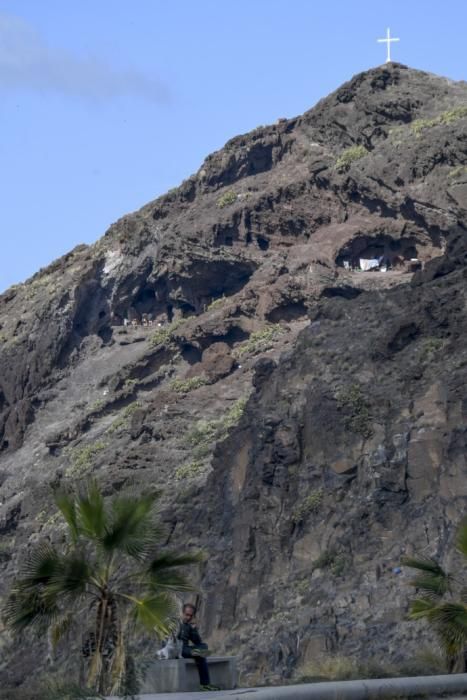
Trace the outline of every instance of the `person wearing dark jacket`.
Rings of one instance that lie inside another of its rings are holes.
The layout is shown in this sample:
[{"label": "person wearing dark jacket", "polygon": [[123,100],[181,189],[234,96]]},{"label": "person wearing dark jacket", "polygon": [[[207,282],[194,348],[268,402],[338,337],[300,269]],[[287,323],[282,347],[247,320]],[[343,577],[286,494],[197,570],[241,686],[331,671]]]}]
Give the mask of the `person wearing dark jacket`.
[{"label": "person wearing dark jacket", "polygon": [[192,658],[196,663],[200,681],[201,689],[206,690],[217,690],[217,687],[211,686],[208,665],[205,656],[208,650],[208,646],[203,642],[199,633],[194,623],[196,609],[194,605],[187,603],[182,607],[182,617],[177,638],[182,641],[182,658]]}]

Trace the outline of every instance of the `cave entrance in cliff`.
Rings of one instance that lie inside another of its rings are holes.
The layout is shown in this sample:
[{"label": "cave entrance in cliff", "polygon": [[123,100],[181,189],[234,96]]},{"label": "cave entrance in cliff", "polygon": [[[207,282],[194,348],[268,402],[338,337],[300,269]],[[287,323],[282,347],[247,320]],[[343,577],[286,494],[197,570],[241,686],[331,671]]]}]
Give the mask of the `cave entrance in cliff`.
[{"label": "cave entrance in cliff", "polygon": [[114,325],[141,325],[163,324],[181,318],[186,318],[201,313],[215,300],[234,295],[246,285],[257,267],[251,260],[222,259],[215,260],[209,259],[194,260],[182,275],[170,274],[163,276],[151,283],[146,280],[140,281],[129,278],[121,293],[120,299],[113,305],[112,316]]},{"label": "cave entrance in cliff", "polygon": [[227,259],[218,259],[216,260],[195,260],[187,271],[186,276],[179,278],[178,285],[180,292],[177,304],[180,308],[183,298],[183,304],[191,306],[193,312],[201,313],[214,301],[232,296],[241,290],[248,282],[257,267],[250,261],[246,261]]},{"label": "cave entrance in cliff", "polygon": [[408,237],[396,239],[387,234],[380,234],[375,236],[361,235],[348,242],[339,252],[335,261],[337,266],[353,271],[368,271],[372,270],[382,272],[389,270],[404,272],[409,272],[421,268],[422,262],[434,257],[433,245],[422,243],[414,237]]},{"label": "cave entrance in cliff", "polygon": [[137,294],[133,302],[133,306],[139,317],[144,313],[150,313],[154,312],[155,307],[156,303],[155,292],[154,288],[144,287]]},{"label": "cave entrance in cliff", "polygon": [[135,322],[137,326],[141,324],[146,325],[148,321],[153,322],[161,321],[165,322],[171,320],[171,308],[167,300],[167,294],[166,285],[151,285],[146,282],[144,282],[130,292],[132,279],[129,282],[120,301],[116,302],[112,313],[113,325],[127,325],[128,322]]}]

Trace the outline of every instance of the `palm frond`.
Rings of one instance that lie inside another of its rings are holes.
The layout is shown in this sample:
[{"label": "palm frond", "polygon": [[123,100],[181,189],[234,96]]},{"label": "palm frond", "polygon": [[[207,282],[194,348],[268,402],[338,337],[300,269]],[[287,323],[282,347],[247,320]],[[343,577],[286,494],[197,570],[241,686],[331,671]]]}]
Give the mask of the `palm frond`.
[{"label": "palm frond", "polygon": [[175,592],[189,592],[197,590],[193,583],[192,584],[186,575],[180,572],[170,570],[166,571],[162,570],[156,574],[154,574],[149,577],[148,584],[150,590],[155,593],[159,591],[164,590]]},{"label": "palm frond", "polygon": [[60,557],[53,547],[47,543],[42,543],[32,550],[28,558],[21,568],[19,576],[12,588],[3,609],[7,626],[15,630],[21,630],[29,626],[35,626],[39,632],[43,632],[49,623],[56,618],[59,613],[58,600],[52,596],[46,597],[45,591],[60,564]]},{"label": "palm frond", "polygon": [[54,573],[50,578],[45,588],[45,595],[60,596],[68,594],[81,594],[85,592],[87,584],[91,581],[91,570],[87,560],[79,552],[72,552],[69,556],[60,557]]},{"label": "palm frond", "polygon": [[175,592],[186,592],[196,590],[196,587],[190,578],[187,573],[170,568],[166,569],[161,567],[157,567],[153,566],[146,574],[146,579],[151,591],[156,592],[161,589],[163,589]]},{"label": "palm frond", "polygon": [[410,584],[416,588],[421,590],[425,594],[431,597],[441,597],[450,590],[450,586],[452,578],[449,574],[445,572],[439,564],[433,558],[402,558],[402,564],[421,572],[421,573],[411,580]]},{"label": "palm frond", "polygon": [[76,505],[77,519],[81,532],[92,539],[98,540],[105,535],[107,516],[104,500],[102,494],[95,481],[91,481],[89,485],[85,488],[84,492],[76,496]]},{"label": "palm frond", "polygon": [[74,623],[75,616],[72,612],[68,612],[62,616],[51,626],[50,631],[50,638],[53,650],[55,649],[60,641],[68,632]]},{"label": "palm frond", "polygon": [[426,573],[415,577],[409,584],[421,590],[424,594],[435,598],[439,598],[449,591],[450,581],[451,580],[449,576],[443,577]]},{"label": "palm frond", "polygon": [[457,547],[460,552],[467,558],[467,519],[464,519],[459,529],[457,537]]},{"label": "palm frond", "polygon": [[149,549],[153,544],[152,540],[156,527],[154,517],[154,507],[155,495],[149,495],[136,498],[122,497],[115,498],[111,504],[110,521],[101,542],[104,549],[109,552],[116,550],[121,550],[138,559],[142,559],[146,556]]},{"label": "palm frond", "polygon": [[75,597],[83,593],[89,578],[89,569],[85,560],[74,554],[67,556],[59,555],[51,545],[46,542],[37,546],[30,554],[27,560],[21,569],[20,574],[13,587],[4,607],[5,617],[9,626],[14,629],[20,630],[32,625],[40,631],[57,622],[62,613],[61,602],[71,595]]},{"label": "palm frond", "polygon": [[205,557],[204,553],[200,551],[195,551],[197,552],[180,554],[169,552],[165,552],[151,559],[148,567],[150,572],[155,574],[162,570],[165,570],[170,568],[187,566],[202,562]]},{"label": "palm frond", "polygon": [[460,591],[460,599],[463,604],[467,604],[467,586],[463,586]]},{"label": "palm frond", "polygon": [[30,553],[20,570],[16,585],[23,590],[34,590],[37,586],[47,584],[55,574],[60,564],[61,557],[55,549],[47,542],[39,543]]},{"label": "palm frond", "polygon": [[6,601],[3,607],[3,615],[7,626],[14,631],[20,631],[32,626],[39,634],[44,634],[48,628],[59,616],[61,612],[55,600],[44,598],[40,589],[33,591],[26,592],[13,589]]},{"label": "palm frond", "polygon": [[432,599],[423,598],[419,598],[412,601],[410,609],[409,616],[412,619],[417,619],[428,618],[430,614],[436,606]]},{"label": "palm frond", "polygon": [[69,528],[72,540],[75,544],[79,537],[79,527],[77,519],[75,503],[75,495],[62,491],[57,491],[55,494],[54,499],[57,506],[64,517],[64,518]]},{"label": "palm frond", "polygon": [[457,603],[453,603],[435,604],[431,599],[417,599],[412,602],[409,618],[416,619],[426,619],[437,633],[445,653],[448,658],[452,658],[462,651],[467,642],[467,606]]},{"label": "palm frond", "polygon": [[401,562],[404,566],[417,569],[434,575],[443,576],[447,575],[442,568],[435,559],[428,557],[402,557]]},{"label": "palm frond", "polygon": [[171,596],[163,593],[161,594],[151,594],[146,597],[139,599],[134,599],[136,620],[141,624],[149,631],[155,631],[159,637],[168,636],[175,628],[177,624],[177,605],[175,599]]},{"label": "palm frond", "polygon": [[169,552],[165,552],[154,557],[149,561],[146,573],[146,577],[151,590],[156,593],[158,589],[164,589],[176,592],[187,591],[193,591],[195,588],[185,573],[175,569],[188,566],[202,562],[204,558],[204,554],[198,550],[197,552],[180,554]]},{"label": "palm frond", "polygon": [[[462,658],[462,667],[464,663],[464,651],[467,645],[467,590],[457,578],[445,572],[439,564],[433,558],[405,558],[401,562],[406,565],[418,571],[418,575],[409,583],[424,592],[424,597],[412,601],[409,616],[413,619],[425,619],[437,635],[443,649],[450,673],[454,671],[457,662]],[[460,527],[457,536],[457,549],[467,557],[467,518]],[[460,592],[460,602],[441,602],[441,597],[447,593],[452,594],[454,587]]]},{"label": "palm frond", "polygon": [[460,603],[449,602],[435,606],[429,614],[429,619],[437,628],[439,633],[446,641],[451,643],[456,646],[467,644],[467,606]]}]

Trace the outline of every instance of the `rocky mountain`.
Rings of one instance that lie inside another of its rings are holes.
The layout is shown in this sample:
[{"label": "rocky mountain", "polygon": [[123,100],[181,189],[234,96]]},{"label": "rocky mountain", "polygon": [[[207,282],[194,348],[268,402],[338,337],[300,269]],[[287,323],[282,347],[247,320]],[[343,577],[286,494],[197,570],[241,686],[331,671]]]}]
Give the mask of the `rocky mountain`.
[{"label": "rocky mountain", "polygon": [[[0,556],[2,597],[30,546],[44,537],[59,542],[62,532],[53,507],[51,486],[93,475],[108,489],[160,487],[169,545],[202,547],[208,555],[200,573],[201,625],[215,651],[238,654],[244,682],[280,682],[319,654],[331,653],[404,665],[421,645],[421,626],[406,622],[410,574],[399,569],[401,555],[415,551],[447,560],[466,503],[467,389],[467,85],[392,63],[358,75],[304,114],[232,139],[181,186],[116,222],[94,246],[81,246],[0,297]],[[17,644],[3,633],[1,673],[13,683],[22,680],[26,667],[44,667],[45,649],[31,644]]]}]

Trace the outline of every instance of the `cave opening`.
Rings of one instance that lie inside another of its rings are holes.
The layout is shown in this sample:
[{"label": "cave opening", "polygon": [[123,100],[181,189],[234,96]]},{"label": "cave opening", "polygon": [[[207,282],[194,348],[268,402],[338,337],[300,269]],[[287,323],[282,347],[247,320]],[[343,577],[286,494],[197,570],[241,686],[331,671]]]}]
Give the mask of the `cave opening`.
[{"label": "cave opening", "polygon": [[213,300],[234,295],[245,286],[256,269],[256,265],[250,261],[239,261],[235,259],[226,259],[222,258],[217,260],[194,260],[188,269],[181,274],[170,274],[157,279],[151,284],[144,280],[137,285],[130,278],[122,292],[120,300],[114,304],[111,317],[113,325],[148,325],[170,323],[175,319],[184,318],[203,313]]},{"label": "cave opening", "polygon": [[193,305],[186,301],[181,301],[178,306],[181,312],[182,317],[185,317],[190,316],[196,313],[196,309]]},{"label": "cave opening", "polygon": [[239,218],[235,216],[231,222],[216,224],[213,228],[213,245],[217,247],[224,246],[232,247],[239,237]]},{"label": "cave opening", "polygon": [[111,342],[113,333],[112,328],[109,326],[104,326],[98,330],[97,334],[101,339],[103,343],[104,344],[108,344]]},{"label": "cave opening", "polygon": [[148,287],[143,287],[138,293],[135,298],[133,303],[133,307],[140,317],[144,313],[149,313],[153,312],[156,302],[156,296],[154,288]]},{"label": "cave opening", "polygon": [[191,344],[185,343],[181,349],[181,353],[183,358],[188,364],[193,365],[201,361],[201,350],[195,346]]},{"label": "cave opening", "polygon": [[269,249],[269,243],[268,239],[262,236],[258,235],[256,238],[258,246],[262,251],[265,251]]},{"label": "cave opening", "polygon": [[379,234],[375,236],[367,235],[360,235],[347,242],[340,250],[335,260],[337,266],[353,271],[367,271],[372,270],[384,272],[388,270],[411,271],[422,266],[420,265],[440,253],[435,251],[436,245],[430,241],[424,241],[412,236],[396,239],[388,234]]},{"label": "cave opening", "polygon": [[308,316],[308,309],[303,301],[297,301],[293,302],[289,302],[274,308],[266,316],[267,320],[272,323],[278,323],[281,321],[289,322],[306,319]]},{"label": "cave opening", "polygon": [[239,326],[234,325],[229,328],[225,334],[210,334],[203,337],[199,338],[199,345],[203,351],[212,344],[219,342],[226,343],[231,348],[238,344],[243,342],[251,335],[245,331]]}]

